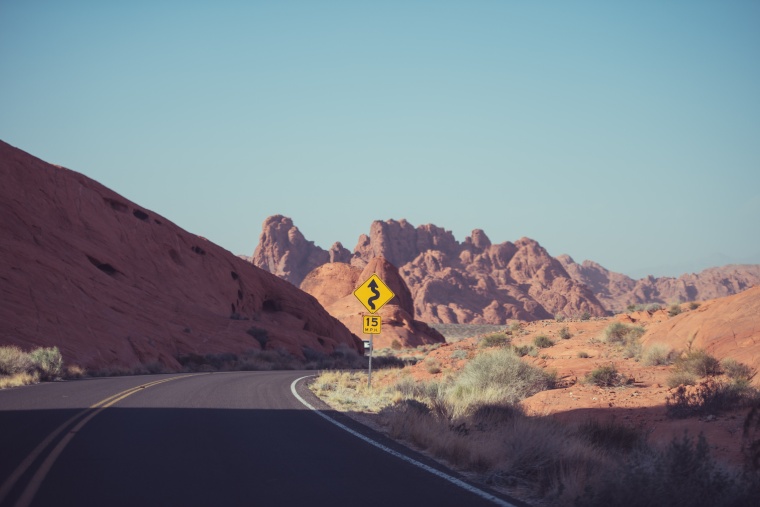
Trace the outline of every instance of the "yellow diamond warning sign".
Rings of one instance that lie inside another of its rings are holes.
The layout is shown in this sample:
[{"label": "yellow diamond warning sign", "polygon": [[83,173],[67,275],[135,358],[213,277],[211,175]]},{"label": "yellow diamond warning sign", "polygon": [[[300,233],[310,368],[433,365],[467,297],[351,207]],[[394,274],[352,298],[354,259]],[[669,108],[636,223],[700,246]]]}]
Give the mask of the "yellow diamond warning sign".
[{"label": "yellow diamond warning sign", "polygon": [[385,283],[379,278],[377,274],[374,274],[355,290],[354,294],[370,313],[375,313],[384,305],[394,297],[395,295]]},{"label": "yellow diamond warning sign", "polygon": [[378,315],[363,315],[363,334],[380,334],[381,330],[381,317]]}]

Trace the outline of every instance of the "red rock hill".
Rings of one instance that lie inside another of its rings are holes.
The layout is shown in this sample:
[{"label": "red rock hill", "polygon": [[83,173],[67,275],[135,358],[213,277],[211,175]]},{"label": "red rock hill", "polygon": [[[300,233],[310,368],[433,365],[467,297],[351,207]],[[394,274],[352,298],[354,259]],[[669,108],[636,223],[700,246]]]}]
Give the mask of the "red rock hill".
[{"label": "red rock hill", "polygon": [[59,346],[65,360],[86,367],[129,366],[156,361],[178,368],[177,356],[193,353],[241,352],[252,349],[285,349],[299,356],[306,347],[328,353],[340,344],[363,351],[360,340],[321,307],[317,300],[291,285],[208,241],[181,229],[168,220],[128,200],[100,184],[74,171],[53,166],[0,141],[0,279],[0,345],[14,344],[26,348],[38,346]]}]

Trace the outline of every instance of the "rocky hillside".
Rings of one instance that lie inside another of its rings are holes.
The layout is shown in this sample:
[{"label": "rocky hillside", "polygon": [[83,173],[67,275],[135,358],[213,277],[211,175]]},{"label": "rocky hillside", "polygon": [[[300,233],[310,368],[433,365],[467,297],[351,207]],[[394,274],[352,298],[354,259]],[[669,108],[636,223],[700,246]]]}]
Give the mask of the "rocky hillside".
[{"label": "rocky hillside", "polygon": [[328,263],[317,268],[307,275],[301,284],[301,289],[315,296],[329,313],[337,318],[356,334],[362,336],[362,315],[367,313],[364,307],[353,294],[354,290],[374,273],[380,277],[396,296],[377,312],[382,319],[382,332],[374,338],[374,347],[379,348],[398,346],[409,348],[421,345],[446,342],[444,336],[424,323],[414,319],[414,305],[410,291],[396,268],[382,257],[373,257],[363,269],[344,263]]},{"label": "rocky hillside", "polygon": [[587,260],[580,264],[575,263],[570,256],[562,255],[557,258],[573,279],[588,286],[607,309],[615,312],[622,311],[630,304],[661,303],[666,304],[675,302],[700,301],[733,295],[753,286],[760,285],[760,265],[732,265],[710,268],[696,274],[685,274],[677,278],[669,277],[651,277],[635,280],[625,275],[609,271],[597,263]]},{"label": "rocky hillside", "polygon": [[266,219],[253,259],[256,265],[299,285],[310,271],[327,263],[341,262],[363,269],[372,259],[382,257],[397,267],[411,293],[414,310],[414,318],[428,322],[502,324],[508,319],[532,320],[550,318],[557,314],[575,316],[586,312],[593,316],[605,316],[606,310],[587,287],[571,278],[563,266],[535,241],[527,238],[494,245],[482,230],[476,230],[460,244],[451,232],[433,225],[414,226],[404,220],[374,221],[371,226],[370,235],[361,235],[352,254],[337,242],[328,252],[306,240],[289,218],[277,215]]},{"label": "rocky hillside", "polygon": [[312,296],[210,242],[188,232],[79,173],[47,163],[0,141],[0,279],[0,345],[17,345],[27,349],[39,346],[58,346],[67,362],[91,368],[127,366],[157,362],[176,369],[179,355],[246,351],[253,349],[284,349],[301,356],[305,348],[328,353],[341,344],[362,351],[362,343],[344,326],[326,312]]}]

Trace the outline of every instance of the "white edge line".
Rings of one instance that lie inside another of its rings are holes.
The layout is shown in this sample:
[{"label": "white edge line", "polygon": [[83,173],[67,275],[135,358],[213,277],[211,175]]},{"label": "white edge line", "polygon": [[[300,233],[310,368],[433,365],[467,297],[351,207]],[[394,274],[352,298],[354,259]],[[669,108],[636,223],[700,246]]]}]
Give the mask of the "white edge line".
[{"label": "white edge line", "polygon": [[302,404],[323,418],[335,425],[367,443],[400,459],[408,463],[424,470],[476,495],[503,507],[518,507],[514,504],[510,503],[487,492],[477,488],[455,477],[449,475],[425,464],[411,458],[384,445],[354,430],[335,420],[310,404],[297,393],[296,388],[296,384],[300,381],[314,375],[309,375],[295,379],[291,385],[291,392]]}]

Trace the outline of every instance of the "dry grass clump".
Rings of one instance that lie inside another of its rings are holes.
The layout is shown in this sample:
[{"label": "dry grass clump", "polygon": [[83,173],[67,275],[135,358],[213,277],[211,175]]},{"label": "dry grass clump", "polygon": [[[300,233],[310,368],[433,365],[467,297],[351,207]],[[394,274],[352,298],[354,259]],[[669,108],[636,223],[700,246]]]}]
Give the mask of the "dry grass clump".
[{"label": "dry grass clump", "polygon": [[394,402],[399,401],[402,397],[393,384],[388,385],[385,381],[389,377],[399,376],[399,369],[386,369],[384,370],[373,371],[373,387],[368,387],[368,374],[363,371],[326,371],[317,376],[310,386],[311,390],[318,396],[324,399],[336,408],[342,410],[357,411],[375,413]]},{"label": "dry grass clump", "polygon": [[642,347],[639,340],[645,332],[644,328],[640,326],[630,326],[619,322],[615,322],[607,327],[604,331],[604,339],[608,344],[617,346],[623,348],[623,358],[629,358],[640,359],[642,352]]},{"label": "dry grass clump", "polygon": [[651,346],[643,352],[642,361],[645,365],[649,366],[670,365],[674,360],[677,354],[672,349],[664,345],[657,344]]},{"label": "dry grass clump", "polygon": [[485,336],[481,338],[478,342],[479,347],[483,348],[498,347],[505,347],[511,345],[511,337],[505,333],[493,333]]},{"label": "dry grass clump", "polygon": [[547,336],[542,334],[535,337],[533,341],[534,346],[538,348],[547,348],[552,347],[555,343]]},{"label": "dry grass clump", "polygon": [[560,338],[566,340],[571,338],[572,334],[567,326],[563,326],[559,331],[559,334]]},{"label": "dry grass clump", "polygon": [[62,357],[57,347],[39,348],[26,352],[15,346],[0,347],[0,388],[13,387],[37,383],[41,381],[50,381],[60,379],[64,373]]}]

